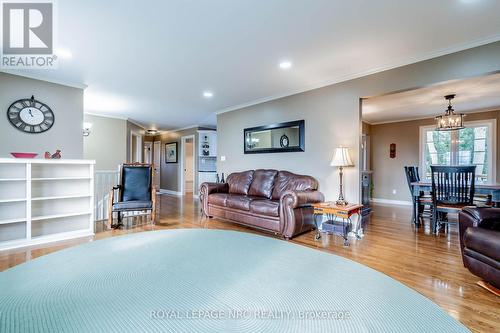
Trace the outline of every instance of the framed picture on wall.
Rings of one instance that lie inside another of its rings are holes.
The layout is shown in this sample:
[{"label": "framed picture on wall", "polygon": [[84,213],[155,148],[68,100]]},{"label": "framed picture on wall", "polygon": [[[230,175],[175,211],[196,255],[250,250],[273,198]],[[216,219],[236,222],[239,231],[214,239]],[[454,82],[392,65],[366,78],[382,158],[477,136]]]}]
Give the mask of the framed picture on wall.
[{"label": "framed picture on wall", "polygon": [[165,146],[165,162],[168,163],[177,163],[178,161],[178,156],[177,152],[178,144],[177,142],[172,142],[170,143],[166,143]]}]

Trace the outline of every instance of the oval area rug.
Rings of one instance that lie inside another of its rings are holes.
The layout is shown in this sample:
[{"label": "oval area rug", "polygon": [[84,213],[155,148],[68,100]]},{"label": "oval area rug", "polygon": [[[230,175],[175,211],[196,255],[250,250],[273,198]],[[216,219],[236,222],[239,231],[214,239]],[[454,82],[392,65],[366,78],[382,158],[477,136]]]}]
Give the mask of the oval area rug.
[{"label": "oval area rug", "polygon": [[469,332],[465,327],[428,299],[384,274],[341,257],[276,239],[239,232],[201,229],[180,229],[138,233],[96,241],[43,256],[0,273],[0,332],[251,332]]}]

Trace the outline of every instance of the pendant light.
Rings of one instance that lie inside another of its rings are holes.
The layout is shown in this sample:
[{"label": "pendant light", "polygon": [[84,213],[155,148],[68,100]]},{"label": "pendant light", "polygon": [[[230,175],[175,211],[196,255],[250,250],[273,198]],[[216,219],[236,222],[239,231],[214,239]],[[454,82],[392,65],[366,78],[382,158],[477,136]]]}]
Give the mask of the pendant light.
[{"label": "pendant light", "polygon": [[436,130],[441,131],[450,131],[462,129],[464,128],[463,121],[464,114],[460,113],[455,113],[451,103],[452,99],[454,99],[456,95],[454,94],[450,94],[443,97],[448,101],[448,106],[446,110],[444,115],[439,116],[435,117],[437,126]]}]

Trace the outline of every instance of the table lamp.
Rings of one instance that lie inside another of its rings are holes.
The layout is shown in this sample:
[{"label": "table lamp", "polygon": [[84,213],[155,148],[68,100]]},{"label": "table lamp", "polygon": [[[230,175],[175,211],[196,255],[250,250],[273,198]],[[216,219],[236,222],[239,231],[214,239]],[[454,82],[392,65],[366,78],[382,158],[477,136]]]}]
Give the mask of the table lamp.
[{"label": "table lamp", "polygon": [[349,154],[348,148],[342,146],[335,149],[335,153],[333,158],[331,162],[331,166],[339,166],[340,184],[340,188],[339,197],[335,204],[339,205],[344,206],[349,203],[344,199],[343,190],[343,167],[353,166],[353,164]]}]

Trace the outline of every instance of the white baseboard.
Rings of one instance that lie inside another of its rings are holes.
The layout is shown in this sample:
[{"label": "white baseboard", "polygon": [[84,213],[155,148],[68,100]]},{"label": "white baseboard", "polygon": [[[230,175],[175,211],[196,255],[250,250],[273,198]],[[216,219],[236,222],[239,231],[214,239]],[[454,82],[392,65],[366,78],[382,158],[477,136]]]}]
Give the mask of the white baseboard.
[{"label": "white baseboard", "polygon": [[412,204],[412,202],[410,201],[394,200],[379,198],[372,198],[370,201],[374,203],[385,204],[396,205],[411,206]]},{"label": "white baseboard", "polygon": [[162,194],[166,194],[178,196],[182,196],[182,193],[177,191],[174,191],[165,189],[161,189],[158,191]]}]

